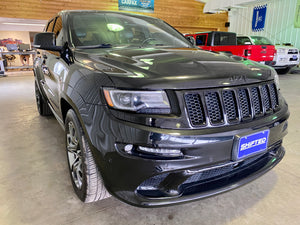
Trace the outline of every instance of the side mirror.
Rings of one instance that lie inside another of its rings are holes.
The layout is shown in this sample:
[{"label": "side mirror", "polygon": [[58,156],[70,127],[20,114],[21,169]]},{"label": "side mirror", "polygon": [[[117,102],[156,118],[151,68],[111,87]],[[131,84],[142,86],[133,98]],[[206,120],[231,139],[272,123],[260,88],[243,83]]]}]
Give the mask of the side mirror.
[{"label": "side mirror", "polygon": [[191,36],[186,36],[185,38],[191,43],[194,45],[196,45],[195,39]]},{"label": "side mirror", "polygon": [[54,33],[46,32],[42,33],[39,33],[35,35],[34,40],[33,46],[38,49],[40,49],[52,51],[60,51],[62,50],[62,46],[56,46],[55,41],[56,43],[55,35]]}]

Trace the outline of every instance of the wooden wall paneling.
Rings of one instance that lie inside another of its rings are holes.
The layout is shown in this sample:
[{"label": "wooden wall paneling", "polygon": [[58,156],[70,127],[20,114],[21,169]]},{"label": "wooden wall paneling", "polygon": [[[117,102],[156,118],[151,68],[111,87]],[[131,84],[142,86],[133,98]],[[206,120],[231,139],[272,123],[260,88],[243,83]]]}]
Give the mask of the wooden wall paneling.
[{"label": "wooden wall paneling", "polygon": [[[154,13],[139,13],[142,14],[152,16],[162,19],[176,28],[183,33],[191,33],[202,31],[214,30],[227,31],[225,24],[228,20],[228,13],[212,14],[204,14],[203,11],[204,4],[194,0],[155,0]],[[0,13],[1,17],[35,19],[47,20],[53,17],[58,11],[70,9],[72,10],[79,9],[84,9],[107,10],[118,11],[118,0],[93,0],[85,1],[83,5],[81,0],[17,0],[13,1],[9,0],[0,0]],[[138,13],[137,11],[132,13]]]}]

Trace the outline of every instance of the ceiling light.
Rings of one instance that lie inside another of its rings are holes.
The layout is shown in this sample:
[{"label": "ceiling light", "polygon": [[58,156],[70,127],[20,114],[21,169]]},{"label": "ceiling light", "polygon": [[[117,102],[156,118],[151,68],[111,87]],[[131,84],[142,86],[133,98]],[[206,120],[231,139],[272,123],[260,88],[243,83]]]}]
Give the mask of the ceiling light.
[{"label": "ceiling light", "polygon": [[14,25],[29,26],[46,26],[43,24],[34,24],[20,23],[12,23],[6,22],[1,24],[6,25]]}]

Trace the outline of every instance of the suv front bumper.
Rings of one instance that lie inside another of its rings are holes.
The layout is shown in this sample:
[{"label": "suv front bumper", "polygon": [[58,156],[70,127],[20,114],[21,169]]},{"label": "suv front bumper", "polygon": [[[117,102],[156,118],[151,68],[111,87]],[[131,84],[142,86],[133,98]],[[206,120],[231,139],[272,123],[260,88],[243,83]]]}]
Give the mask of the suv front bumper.
[{"label": "suv front bumper", "polygon": [[272,150],[265,154],[247,159],[238,163],[229,162],[210,167],[188,170],[182,170],[177,172],[173,172],[163,175],[153,177],[143,182],[142,185],[146,183],[151,187],[155,186],[161,188],[154,190],[145,188],[143,189],[138,188],[135,192],[129,193],[124,192],[118,193],[120,198],[127,203],[143,207],[155,207],[191,201],[208,197],[234,189],[251,181],[259,177],[267,172],[280,162],[286,152],[282,146],[277,146]]},{"label": "suv front bumper", "polygon": [[[282,139],[287,133],[287,121],[289,114],[286,104],[276,113],[249,123],[225,127],[207,128],[203,129],[177,130],[164,129],[146,126],[123,121],[112,116],[104,106],[94,106],[96,108],[89,112],[97,112],[91,117],[87,116],[82,119],[93,118],[92,122],[84,122],[96,163],[102,175],[107,190],[114,196],[132,205],[143,207],[154,207],[190,201],[206,197],[232,189],[249,182],[263,174],[275,166],[284,156],[284,150],[282,146]],[[232,152],[236,135],[252,132],[266,127],[270,130],[268,146],[268,151],[239,161],[233,161]],[[180,158],[172,158],[160,157],[142,154],[132,154],[124,149],[127,145],[169,149],[180,148],[184,156]]]},{"label": "suv front bumper", "polygon": [[295,66],[299,64],[299,55],[295,56],[297,57],[295,58],[291,55],[277,55],[276,60],[274,65],[271,65],[276,69],[282,69]]}]

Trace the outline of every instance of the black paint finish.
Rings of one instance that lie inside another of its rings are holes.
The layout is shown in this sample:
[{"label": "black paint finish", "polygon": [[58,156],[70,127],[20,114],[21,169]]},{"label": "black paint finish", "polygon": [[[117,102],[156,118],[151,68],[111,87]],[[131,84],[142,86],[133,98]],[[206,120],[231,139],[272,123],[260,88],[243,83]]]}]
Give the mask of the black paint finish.
[{"label": "black paint finish", "polygon": [[[115,48],[83,49],[76,48],[72,45],[69,35],[69,22],[71,13],[88,13],[88,11],[64,11],[59,14],[62,18],[65,45],[59,53],[40,49],[34,62],[34,70],[35,78],[41,92],[48,101],[61,125],[63,125],[67,110],[73,108],[81,123],[108,191],[117,198],[130,204],[143,207],[153,207],[190,201],[220,193],[237,187],[251,181],[271,169],[282,159],[284,152],[281,142],[287,132],[288,106],[278,90],[278,107],[258,118],[254,116],[249,120],[232,123],[225,121],[221,124],[206,124],[198,127],[191,124],[188,117],[184,94],[193,92],[205,93],[212,89],[220,93],[224,90],[242,87],[247,88],[254,84],[274,83],[274,73],[271,68],[236,56],[229,56],[197,49],[186,41],[190,48],[169,48],[165,47],[119,49]],[[148,115],[113,109],[107,105],[102,91],[103,87],[111,87],[129,90],[166,90],[173,112],[167,115]],[[235,141],[235,136],[257,130],[262,128],[270,128],[270,133],[267,153],[263,153],[248,164],[244,162],[233,162],[232,151]],[[180,149],[184,156],[177,158],[160,157],[139,152],[137,146],[172,149]],[[215,171],[223,170],[214,176],[209,175],[205,178],[194,178],[195,174],[203,177],[210,170]],[[123,147],[132,144],[132,152],[126,152]],[[121,14],[143,19],[141,15]]]}]

